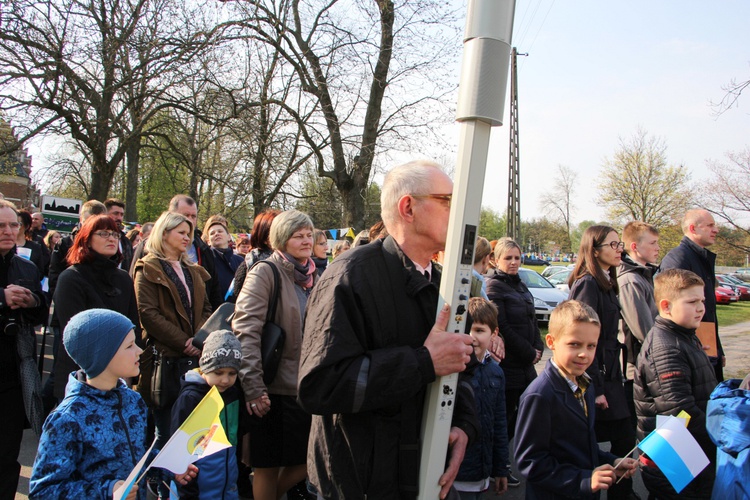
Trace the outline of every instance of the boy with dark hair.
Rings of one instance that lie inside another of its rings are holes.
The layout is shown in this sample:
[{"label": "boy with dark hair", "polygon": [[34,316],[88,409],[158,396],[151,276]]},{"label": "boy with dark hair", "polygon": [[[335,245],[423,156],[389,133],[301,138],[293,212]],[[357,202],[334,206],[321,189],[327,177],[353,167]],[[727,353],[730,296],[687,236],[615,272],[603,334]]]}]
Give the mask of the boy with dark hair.
[{"label": "boy with dark hair", "polygon": [[236,450],[240,413],[240,391],[235,384],[242,357],[240,342],[230,330],[218,330],[211,333],[205,341],[199,363],[199,368],[189,371],[184,375],[180,394],[172,409],[171,429],[178,429],[212,387],[216,386],[222,397],[224,407],[220,414],[221,423],[232,446],[197,461],[200,472],[195,481],[187,485],[178,485],[180,499],[217,498],[228,500],[240,500],[237,486],[238,474],[238,466],[236,458]]},{"label": "boy with dark hair", "polygon": [[[687,427],[713,464],[715,460],[716,449],[707,432],[706,425],[706,409],[711,393],[717,384],[714,370],[708,357],[694,331],[699,326],[705,312],[704,293],[704,282],[696,273],[682,269],[668,269],[655,277],[655,297],[659,311],[659,316],[646,338],[638,358],[635,376],[635,402],[638,421],[637,437],[641,440],[656,429],[656,415],[677,415],[683,410],[691,416]],[[659,499],[694,498],[710,498],[715,476],[715,467],[707,467],[690,483],[678,495],[659,468],[646,455],[641,455],[643,481],[649,491],[658,495]]]},{"label": "boy with dark hair", "polygon": [[618,477],[632,477],[638,463],[632,458],[617,459],[614,455],[599,449],[594,428],[595,399],[594,390],[588,390],[591,382],[586,370],[594,360],[600,327],[598,316],[589,305],[569,299],[558,305],[551,315],[546,343],[553,353],[543,372],[531,383],[522,396],[518,416],[515,449],[520,473],[527,478],[526,498],[598,498],[600,490],[610,489]]},{"label": "boy with dark hair", "polygon": [[480,363],[475,367],[471,381],[475,397],[476,412],[481,424],[481,437],[472,444],[467,450],[454,484],[462,500],[478,500],[484,491],[489,488],[490,480],[494,481],[494,491],[497,496],[507,492],[509,472],[507,423],[505,401],[505,378],[502,368],[492,358],[489,351],[493,338],[498,335],[497,308],[494,304],[480,297],[474,297],[469,300],[468,309],[470,334],[473,340],[474,352]]}]

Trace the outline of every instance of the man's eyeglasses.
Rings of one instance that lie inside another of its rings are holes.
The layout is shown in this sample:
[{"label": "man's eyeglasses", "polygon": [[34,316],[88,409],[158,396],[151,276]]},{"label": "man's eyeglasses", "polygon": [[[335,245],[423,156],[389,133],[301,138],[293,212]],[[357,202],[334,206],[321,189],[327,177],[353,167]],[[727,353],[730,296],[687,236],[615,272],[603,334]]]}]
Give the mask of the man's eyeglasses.
[{"label": "man's eyeglasses", "polygon": [[624,242],[620,241],[612,241],[612,242],[599,245],[597,245],[598,248],[605,247],[603,246],[608,246],[614,250],[618,249],[623,250],[624,248]]},{"label": "man's eyeglasses", "polygon": [[410,196],[416,199],[433,199],[442,201],[446,201],[450,205],[452,198],[452,194],[433,194],[415,195],[411,194]]},{"label": "man's eyeglasses", "polygon": [[0,222],[0,231],[4,231],[5,229],[9,227],[13,230],[19,229],[21,225],[19,222],[9,222],[11,223]]},{"label": "man's eyeglasses", "polygon": [[94,234],[104,239],[108,239],[112,237],[119,237],[118,233],[114,231],[97,231],[92,234]]}]

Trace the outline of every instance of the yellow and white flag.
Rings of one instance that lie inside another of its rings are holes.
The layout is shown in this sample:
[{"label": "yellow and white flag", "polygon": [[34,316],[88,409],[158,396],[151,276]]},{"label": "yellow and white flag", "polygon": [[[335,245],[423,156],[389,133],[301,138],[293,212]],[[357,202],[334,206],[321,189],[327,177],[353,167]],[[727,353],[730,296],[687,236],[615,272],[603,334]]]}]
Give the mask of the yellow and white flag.
[{"label": "yellow and white flag", "polygon": [[224,404],[220,394],[214,385],[209,391],[184,422],[174,433],[166,444],[152,462],[149,467],[158,467],[167,469],[176,474],[184,473],[189,465],[202,458],[208,456],[231,446],[220,421],[220,413],[224,406]]}]

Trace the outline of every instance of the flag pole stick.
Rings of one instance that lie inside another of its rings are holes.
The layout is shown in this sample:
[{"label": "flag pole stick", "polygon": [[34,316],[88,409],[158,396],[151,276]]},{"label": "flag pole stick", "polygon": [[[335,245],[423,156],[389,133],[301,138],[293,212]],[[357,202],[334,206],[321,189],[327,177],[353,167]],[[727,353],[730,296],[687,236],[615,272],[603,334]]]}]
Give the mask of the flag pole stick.
[{"label": "flag pole stick", "polygon": [[[630,457],[630,456],[639,446],[639,444],[635,444],[637,445],[629,452],[623,457],[620,460],[615,466],[613,470],[615,470],[621,465],[624,460],[624,458]],[[655,428],[652,432],[654,432],[662,427],[667,421],[667,419],[664,419],[661,424]],[[625,476],[621,476],[614,484],[618,484],[624,477]]]}]

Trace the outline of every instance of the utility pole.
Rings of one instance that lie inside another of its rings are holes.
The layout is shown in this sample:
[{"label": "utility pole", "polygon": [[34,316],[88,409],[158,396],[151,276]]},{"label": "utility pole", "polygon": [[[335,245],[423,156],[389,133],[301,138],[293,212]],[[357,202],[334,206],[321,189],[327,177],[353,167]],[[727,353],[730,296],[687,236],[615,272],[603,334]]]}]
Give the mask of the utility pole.
[{"label": "utility pole", "polygon": [[511,79],[510,106],[510,142],[508,196],[507,219],[507,235],[520,243],[520,171],[519,148],[518,103],[517,68],[517,55],[527,56],[527,53],[518,54],[515,46],[511,53],[511,60],[510,64],[511,70],[510,81]]}]

